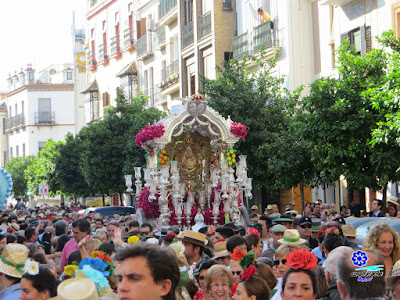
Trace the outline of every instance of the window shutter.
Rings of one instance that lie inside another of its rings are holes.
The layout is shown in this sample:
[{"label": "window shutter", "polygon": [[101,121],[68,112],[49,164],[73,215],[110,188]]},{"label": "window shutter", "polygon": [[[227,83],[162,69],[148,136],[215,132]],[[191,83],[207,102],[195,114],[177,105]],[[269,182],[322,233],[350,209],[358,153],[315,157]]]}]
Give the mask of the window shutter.
[{"label": "window shutter", "polygon": [[367,52],[366,37],[366,29],[365,25],[364,25],[360,27],[361,41],[361,56],[363,57],[365,56]]},{"label": "window shutter", "polygon": [[343,40],[347,39],[350,43],[350,37],[349,32],[344,32],[346,33],[342,33],[341,36],[341,45],[343,42]]},{"label": "window shutter", "polygon": [[372,47],[372,43],[371,28],[370,26],[366,27],[365,28],[365,33],[366,47],[366,51],[367,53],[371,51]]}]

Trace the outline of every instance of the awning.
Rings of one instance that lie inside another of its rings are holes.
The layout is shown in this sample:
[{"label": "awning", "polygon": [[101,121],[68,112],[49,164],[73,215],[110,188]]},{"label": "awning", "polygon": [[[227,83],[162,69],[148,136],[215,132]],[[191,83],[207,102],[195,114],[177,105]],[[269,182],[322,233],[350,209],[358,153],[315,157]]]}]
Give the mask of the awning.
[{"label": "awning", "polygon": [[95,78],[95,80],[88,84],[88,85],[81,93],[81,94],[85,94],[93,92],[97,92],[98,90],[97,80]]},{"label": "awning", "polygon": [[123,68],[120,72],[116,74],[116,77],[124,77],[130,75],[137,75],[137,70],[135,62],[132,62]]}]

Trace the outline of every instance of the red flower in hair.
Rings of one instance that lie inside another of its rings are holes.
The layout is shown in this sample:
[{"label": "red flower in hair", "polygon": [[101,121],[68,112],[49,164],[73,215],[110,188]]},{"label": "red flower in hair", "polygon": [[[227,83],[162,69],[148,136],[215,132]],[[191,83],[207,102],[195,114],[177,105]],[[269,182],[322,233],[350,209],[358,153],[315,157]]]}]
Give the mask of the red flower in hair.
[{"label": "red flower in hair", "polygon": [[53,217],[51,215],[46,215],[48,216],[45,218],[50,219]]},{"label": "red flower in hair", "polygon": [[112,263],[112,259],[110,257],[106,256],[105,259],[107,261],[111,263]]},{"label": "red flower in hair", "polygon": [[315,268],[318,262],[318,260],[315,255],[316,254],[309,252],[306,248],[299,249],[301,250],[296,249],[287,256],[287,260],[286,265],[294,269],[298,269],[311,270]]},{"label": "red flower in hair", "polygon": [[238,287],[238,282],[234,284],[231,289],[231,294],[232,296],[235,295],[237,287]]},{"label": "red flower in hair", "polygon": [[324,233],[324,231],[323,227],[321,227],[318,232],[318,236],[319,235],[323,233]]},{"label": "red flower in hair", "polygon": [[242,259],[245,254],[245,252],[240,248],[237,249],[236,248],[231,256],[231,259],[235,261],[239,261],[242,260]]},{"label": "red flower in hair", "polygon": [[254,235],[258,237],[260,237],[260,234],[258,230],[252,227],[251,226],[248,230],[247,234],[250,235]]},{"label": "red flower in hair", "polygon": [[256,266],[252,264],[249,267],[244,270],[241,276],[242,281],[243,280],[247,280],[246,281],[250,279],[255,273],[257,270]]},{"label": "red flower in hair", "polygon": [[169,242],[171,242],[175,239],[176,235],[175,233],[171,232],[169,233],[164,237],[164,241]]}]

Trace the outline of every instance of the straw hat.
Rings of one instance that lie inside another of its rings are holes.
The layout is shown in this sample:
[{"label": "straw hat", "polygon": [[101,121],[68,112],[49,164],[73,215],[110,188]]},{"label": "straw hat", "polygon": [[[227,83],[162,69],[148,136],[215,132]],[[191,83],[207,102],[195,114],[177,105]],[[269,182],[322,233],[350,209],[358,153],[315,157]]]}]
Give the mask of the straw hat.
[{"label": "straw hat", "polygon": [[398,198],[394,196],[391,196],[387,201],[387,202],[396,206],[398,206]]},{"label": "straw hat", "polygon": [[20,226],[16,223],[11,223],[10,226],[14,231],[19,231],[20,230]]},{"label": "straw hat", "polygon": [[284,244],[302,244],[306,242],[307,241],[301,238],[300,237],[298,231],[294,229],[287,229],[284,233],[283,239],[278,240],[279,243]]},{"label": "straw hat", "polygon": [[394,281],[400,277],[400,260],[398,260],[394,265],[392,269],[392,272],[390,276],[388,276],[387,281],[387,283],[388,287],[392,287],[394,283]]},{"label": "straw hat", "polygon": [[21,244],[7,244],[0,258],[0,272],[12,277],[17,278],[21,278],[24,273],[24,269],[25,263],[28,257],[29,251],[27,247]]},{"label": "straw hat", "polygon": [[258,206],[257,205],[253,205],[251,208],[251,210],[258,210]]},{"label": "straw hat", "polygon": [[96,287],[93,281],[87,278],[74,278],[63,281],[59,285],[57,291],[57,300],[100,300],[97,292]]},{"label": "straw hat", "polygon": [[221,257],[225,257],[230,255],[228,251],[227,252],[226,243],[228,242],[224,241],[223,241],[216,243],[214,246],[215,253],[213,259],[216,259]]},{"label": "straw hat", "polygon": [[356,233],[355,228],[351,225],[342,225],[342,227],[341,228],[344,236],[355,237],[356,237]]},{"label": "straw hat", "polygon": [[179,234],[179,235],[177,239],[183,240],[181,241],[190,243],[204,247],[208,247],[207,245],[208,243],[207,236],[204,234],[190,230],[185,230]]}]

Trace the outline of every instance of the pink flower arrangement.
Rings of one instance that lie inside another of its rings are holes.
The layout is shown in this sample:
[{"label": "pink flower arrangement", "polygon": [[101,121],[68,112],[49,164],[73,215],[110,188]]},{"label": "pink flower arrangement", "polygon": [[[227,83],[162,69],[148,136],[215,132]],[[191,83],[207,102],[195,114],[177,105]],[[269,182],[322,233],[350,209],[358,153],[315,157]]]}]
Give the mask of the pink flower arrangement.
[{"label": "pink flower arrangement", "polygon": [[201,95],[199,95],[193,94],[192,97],[194,100],[200,100],[204,99],[204,95],[199,94]]},{"label": "pink flower arrangement", "polygon": [[238,137],[242,140],[244,140],[247,134],[247,132],[246,127],[239,122],[240,123],[232,123],[231,126],[230,131],[231,129],[231,133],[237,137]]},{"label": "pink flower arrangement", "polygon": [[164,126],[161,124],[155,124],[153,125],[148,125],[138,132],[136,136],[135,141],[138,147],[142,147],[145,142],[158,138],[164,135],[165,131]]}]

